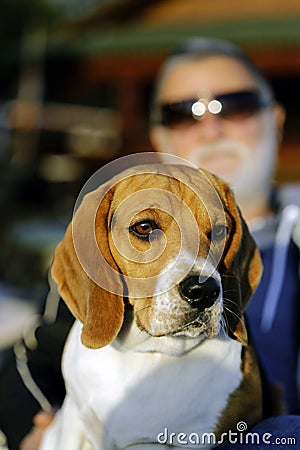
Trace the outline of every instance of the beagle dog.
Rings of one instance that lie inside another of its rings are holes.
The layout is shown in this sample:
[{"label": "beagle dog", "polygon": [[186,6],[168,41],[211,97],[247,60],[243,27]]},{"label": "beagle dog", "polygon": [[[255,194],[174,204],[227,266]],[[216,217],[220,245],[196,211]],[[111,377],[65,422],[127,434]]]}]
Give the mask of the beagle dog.
[{"label": "beagle dog", "polygon": [[123,172],[85,196],[55,253],[52,269],[52,274],[61,295],[76,318],[64,349],[63,366],[67,395],[64,403],[44,437],[41,450],[93,450],[191,448],[210,448],[227,438],[229,430],[237,432],[237,425],[243,422],[249,428],[261,419],[262,397],[260,377],[254,353],[248,344],[243,312],[260,279],[262,268],[259,253],[236,204],[232,192],[226,183],[212,174],[186,166],[157,164],[134,167]]}]

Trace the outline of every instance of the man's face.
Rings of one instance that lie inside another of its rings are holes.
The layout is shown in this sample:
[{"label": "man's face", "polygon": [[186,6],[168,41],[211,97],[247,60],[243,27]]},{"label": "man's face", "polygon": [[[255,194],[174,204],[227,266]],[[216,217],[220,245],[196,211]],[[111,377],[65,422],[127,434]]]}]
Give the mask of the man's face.
[{"label": "man's face", "polygon": [[[151,132],[152,143],[157,151],[168,153],[181,157],[196,165],[212,172],[223,178],[232,185],[240,202],[246,201],[247,197],[261,190],[268,191],[272,177],[277,153],[277,128],[276,117],[274,107],[270,106],[252,114],[236,114],[232,118],[206,112],[200,119],[176,126],[154,126]],[[224,56],[212,56],[200,61],[184,61],[173,67],[162,81],[159,98],[160,103],[171,103],[191,99],[205,98],[209,100],[219,95],[228,94],[242,91],[257,90],[256,82],[244,66],[238,61],[232,58]]]}]

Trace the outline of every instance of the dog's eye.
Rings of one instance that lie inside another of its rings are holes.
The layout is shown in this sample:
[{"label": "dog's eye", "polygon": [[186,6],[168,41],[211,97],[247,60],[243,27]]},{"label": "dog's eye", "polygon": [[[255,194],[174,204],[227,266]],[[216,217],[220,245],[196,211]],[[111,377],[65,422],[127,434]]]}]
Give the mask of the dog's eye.
[{"label": "dog's eye", "polygon": [[215,225],[212,230],[211,232],[211,236],[210,237],[212,242],[217,242],[222,240],[225,239],[228,233],[228,227],[224,225]]},{"label": "dog's eye", "polygon": [[136,223],[130,226],[129,230],[139,238],[149,240],[151,234],[154,230],[158,229],[158,225],[152,220],[148,219]]}]

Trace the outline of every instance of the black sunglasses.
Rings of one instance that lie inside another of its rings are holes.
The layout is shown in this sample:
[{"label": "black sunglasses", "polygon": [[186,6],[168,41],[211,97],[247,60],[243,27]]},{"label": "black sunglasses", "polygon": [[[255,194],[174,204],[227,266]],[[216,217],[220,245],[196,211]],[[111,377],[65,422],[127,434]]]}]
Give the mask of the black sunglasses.
[{"label": "black sunglasses", "polygon": [[157,104],[154,108],[152,116],[152,120],[154,124],[158,124],[172,128],[189,126],[200,120],[205,114],[207,110],[221,118],[232,121],[241,120],[255,114],[264,108],[270,106],[272,100],[261,93],[253,90],[244,90],[239,92],[227,93],[222,95],[218,95],[209,101],[207,100],[191,99],[178,102]]}]

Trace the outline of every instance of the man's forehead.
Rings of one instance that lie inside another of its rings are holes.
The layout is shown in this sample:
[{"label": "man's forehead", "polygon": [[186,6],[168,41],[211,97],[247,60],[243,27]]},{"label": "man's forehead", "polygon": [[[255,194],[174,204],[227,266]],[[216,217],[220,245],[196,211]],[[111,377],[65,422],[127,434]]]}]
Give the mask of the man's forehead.
[{"label": "man's forehead", "polygon": [[[211,91],[212,95],[219,95],[233,90],[251,88],[255,87],[257,83],[253,76],[242,62],[233,57],[222,55],[213,55],[202,58],[184,59],[169,65],[161,79],[158,96],[162,101],[179,100],[183,96],[189,95],[192,97],[196,95],[196,91],[205,90]],[[227,73],[224,77],[224,69]],[[185,82],[181,83],[184,77]]]}]

